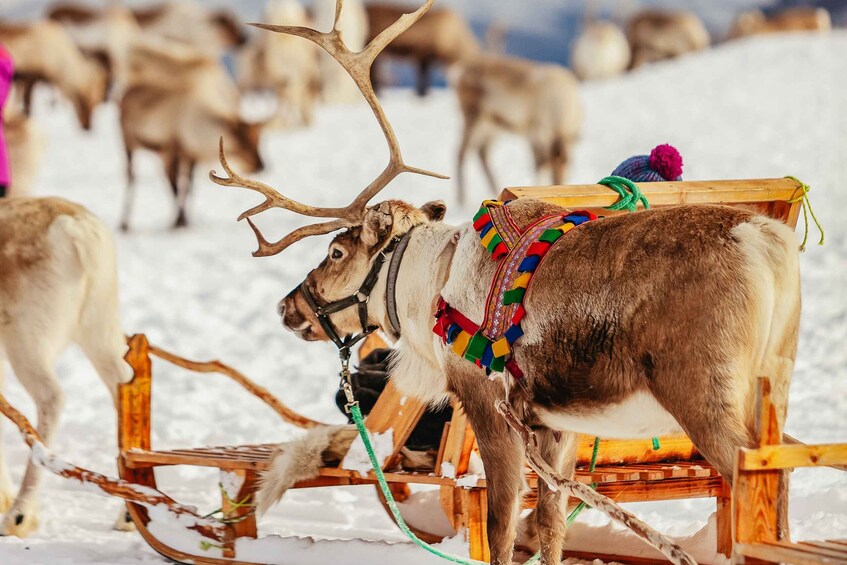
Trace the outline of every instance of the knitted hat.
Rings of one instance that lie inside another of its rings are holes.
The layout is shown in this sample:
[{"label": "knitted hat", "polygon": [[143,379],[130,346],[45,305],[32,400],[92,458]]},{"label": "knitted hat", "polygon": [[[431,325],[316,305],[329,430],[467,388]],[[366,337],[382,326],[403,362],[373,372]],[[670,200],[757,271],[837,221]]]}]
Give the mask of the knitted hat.
[{"label": "knitted hat", "polygon": [[626,178],[634,182],[682,181],[682,158],[677,150],[669,144],[663,144],[655,147],[649,155],[641,155],[630,157],[622,163],[613,171],[612,175]]}]

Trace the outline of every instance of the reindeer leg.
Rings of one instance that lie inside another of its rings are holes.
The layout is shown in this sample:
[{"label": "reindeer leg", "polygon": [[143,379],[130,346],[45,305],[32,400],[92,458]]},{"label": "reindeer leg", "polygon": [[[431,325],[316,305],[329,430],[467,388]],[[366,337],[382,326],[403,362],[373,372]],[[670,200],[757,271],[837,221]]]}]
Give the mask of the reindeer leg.
[{"label": "reindeer leg", "polygon": [[[37,410],[37,430],[49,448],[53,436],[63,402],[63,396],[54,371],[55,355],[47,355],[35,348],[35,344],[29,344],[19,340],[16,347],[8,352],[10,361],[18,379],[33,399]],[[25,537],[38,527],[37,495],[41,472],[37,465],[30,461],[27,466],[18,494],[11,508],[5,515],[0,527],[0,535],[15,535],[19,537]]]},{"label": "reindeer leg", "polygon": [[426,57],[418,61],[417,80],[416,90],[419,97],[425,97],[428,93],[430,86],[432,62],[432,58]]},{"label": "reindeer leg", "polygon": [[472,124],[466,121],[458,153],[457,168],[457,200],[460,205],[464,205],[466,197],[465,159],[469,148],[471,138]]},{"label": "reindeer leg", "polygon": [[553,185],[561,185],[564,183],[568,164],[568,149],[566,141],[563,137],[557,137],[553,142],[551,148],[551,157],[550,164],[552,176],[552,181]]},{"label": "reindeer leg", "polygon": [[[2,426],[4,418],[0,418],[0,513],[5,513],[11,506],[13,499],[11,486],[7,471],[2,440]],[[0,392],[2,392],[5,384],[4,361],[0,356]]]},{"label": "reindeer leg", "polygon": [[502,389],[496,384],[480,388],[475,374],[471,377],[451,378],[451,384],[455,389],[475,433],[486,472],[488,513],[487,518],[490,564],[495,565],[511,565],[520,507],[520,496],[524,486],[524,448],[519,437],[510,430],[507,423],[496,411],[494,404],[502,393]]},{"label": "reindeer leg", "polygon": [[486,177],[492,192],[496,195],[500,192],[500,188],[488,159],[492,139],[488,138],[479,146],[478,152],[481,163]]},{"label": "reindeer leg", "polygon": [[[559,491],[552,491],[544,481],[538,481],[538,502],[535,514],[537,531],[541,553],[541,565],[560,564],[566,529],[565,513],[568,498]],[[563,431],[558,442],[551,429],[536,430],[536,435],[539,440],[539,450],[542,457],[566,478],[572,479],[575,471],[577,440],[577,434]]]},{"label": "reindeer leg", "polygon": [[179,228],[187,226],[187,219],[185,215],[185,203],[187,195],[187,189],[182,190],[180,186],[180,158],[178,148],[174,148],[168,156],[167,165],[167,174],[168,178],[176,204],[177,215],[173,228]]},{"label": "reindeer leg", "polygon": [[133,169],[133,149],[126,145],[126,163],[127,181],[120,229],[125,232],[129,231],[129,223],[132,211],[133,203],[135,199],[135,179]]}]

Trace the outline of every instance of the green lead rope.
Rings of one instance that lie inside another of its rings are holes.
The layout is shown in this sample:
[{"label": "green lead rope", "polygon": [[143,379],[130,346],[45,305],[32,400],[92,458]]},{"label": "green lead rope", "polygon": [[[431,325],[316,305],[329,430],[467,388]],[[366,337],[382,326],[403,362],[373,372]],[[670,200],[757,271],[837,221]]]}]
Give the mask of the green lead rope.
[{"label": "green lead rope", "polygon": [[487,565],[482,561],[468,559],[445,553],[428,544],[416,536],[409,528],[402,516],[387,483],[371,443],[358,403],[355,403],[349,406],[349,410],[368,454],[372,467],[385,500],[397,525],[406,536],[421,548],[435,555],[451,562],[463,565]]},{"label": "green lead rope", "polygon": [[796,181],[802,186],[797,190],[802,191],[800,195],[787,201],[789,203],[795,203],[800,202],[804,217],[804,235],[802,243],[800,247],[801,252],[805,251],[809,233],[809,224],[808,217],[810,214],[814,222],[820,233],[820,237],[818,245],[824,245],[824,231],[813,210],[807,193],[811,190],[809,186],[793,176],[786,176],[784,177]]}]

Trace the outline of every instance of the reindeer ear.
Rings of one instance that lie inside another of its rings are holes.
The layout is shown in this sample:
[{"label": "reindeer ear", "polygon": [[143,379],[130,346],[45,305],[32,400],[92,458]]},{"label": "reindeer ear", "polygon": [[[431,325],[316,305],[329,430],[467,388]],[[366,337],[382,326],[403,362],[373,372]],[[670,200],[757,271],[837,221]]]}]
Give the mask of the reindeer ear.
[{"label": "reindeer ear", "polygon": [[442,221],[446,213],[446,205],[444,201],[440,200],[437,200],[426,203],[419,209],[425,213],[431,222],[437,222]]},{"label": "reindeer ear", "polygon": [[387,202],[383,202],[367,210],[362,227],[362,242],[369,248],[373,247],[385,240],[391,233],[394,221],[390,204]]}]

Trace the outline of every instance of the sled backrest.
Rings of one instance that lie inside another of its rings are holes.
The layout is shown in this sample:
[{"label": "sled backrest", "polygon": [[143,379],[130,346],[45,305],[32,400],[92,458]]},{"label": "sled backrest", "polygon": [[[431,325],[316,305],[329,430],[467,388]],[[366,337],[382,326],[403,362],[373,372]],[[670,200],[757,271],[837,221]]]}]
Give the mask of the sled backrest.
[{"label": "sled backrest", "polygon": [[[771,179],[663,182],[653,183],[636,183],[653,208],[658,207],[686,204],[721,204],[746,208],[784,222],[792,228],[796,227],[800,209],[800,198],[803,194],[802,184],[789,178]],[[618,201],[618,195],[607,187],[599,184],[540,187],[536,186],[507,188],[501,194],[500,199],[535,198],[545,200],[572,209],[588,209],[603,217],[628,212],[624,211],[610,211],[604,208]]]}]

